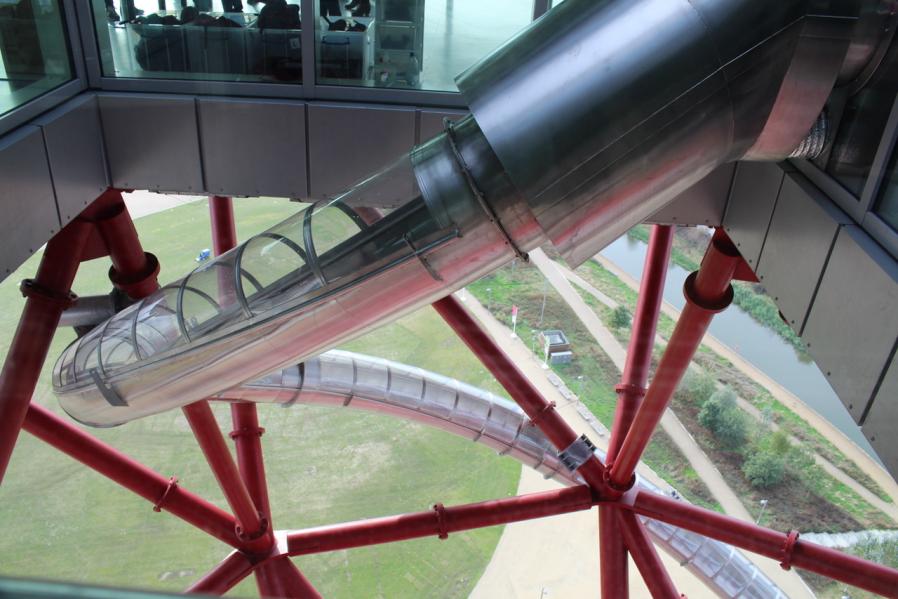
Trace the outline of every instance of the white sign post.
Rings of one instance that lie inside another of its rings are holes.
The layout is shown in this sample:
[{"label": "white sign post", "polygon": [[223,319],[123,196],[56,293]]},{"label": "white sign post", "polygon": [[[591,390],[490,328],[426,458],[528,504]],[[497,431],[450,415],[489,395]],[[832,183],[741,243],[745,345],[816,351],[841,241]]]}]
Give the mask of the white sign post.
[{"label": "white sign post", "polygon": [[511,318],[512,322],[513,330],[511,334],[511,338],[517,338],[516,331],[516,324],[518,311],[518,307],[515,305],[512,306]]}]

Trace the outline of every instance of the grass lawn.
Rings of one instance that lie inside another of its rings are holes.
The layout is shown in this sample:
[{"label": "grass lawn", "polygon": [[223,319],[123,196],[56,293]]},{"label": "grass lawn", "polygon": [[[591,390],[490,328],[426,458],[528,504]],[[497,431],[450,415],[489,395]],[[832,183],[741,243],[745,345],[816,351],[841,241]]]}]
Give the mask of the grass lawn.
[{"label": "grass lawn", "polygon": [[[511,495],[516,491],[521,466],[485,448],[438,431],[382,416],[329,408],[259,406],[260,419],[267,432],[263,438],[275,527],[298,528],[430,508],[438,500],[448,505]],[[181,591],[229,553],[226,546],[173,517],[153,512],[149,504],[23,433],[0,492],[0,575],[48,578]],[[447,540],[428,539],[301,558],[296,563],[326,597],[467,597],[486,567],[502,530],[498,527],[453,535]],[[351,343],[346,348],[410,363],[499,392],[494,380],[429,307]],[[89,431],[166,476],[176,475],[184,487],[226,508],[224,501],[181,414],[176,410],[114,428]],[[211,245],[205,201],[142,218],[137,223],[144,247],[158,256],[163,267],[159,280],[166,283],[187,274],[198,251]],[[235,202],[239,235],[242,240],[295,212],[299,206],[280,200],[254,199]],[[34,275],[37,255],[0,285],[0,355],[5,357],[23,302],[17,290],[18,280]],[[74,289],[82,295],[108,292],[106,259],[83,265]],[[50,390],[50,369],[64,347],[75,337],[71,330],[59,330],[35,397],[40,403],[60,412]],[[231,430],[228,406],[215,406],[224,431]],[[254,582],[247,580],[231,594],[256,594]]]}]

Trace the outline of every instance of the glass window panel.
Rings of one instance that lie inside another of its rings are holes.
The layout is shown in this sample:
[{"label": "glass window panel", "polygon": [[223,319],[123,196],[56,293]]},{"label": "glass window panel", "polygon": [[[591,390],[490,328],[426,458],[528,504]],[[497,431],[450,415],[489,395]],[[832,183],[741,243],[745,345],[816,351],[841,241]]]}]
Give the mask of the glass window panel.
[{"label": "glass window panel", "polygon": [[877,202],[876,211],[893,229],[898,230],[898,151],[893,151],[880,188],[880,195]]},{"label": "glass window panel", "polygon": [[177,315],[177,307],[178,283],[166,287],[155,293],[142,302],[137,310],[136,336],[138,341],[138,351],[144,359],[187,341],[182,336]]},{"label": "glass window panel", "polygon": [[374,1],[356,0],[348,4],[349,9],[342,14],[337,0],[322,0],[317,4],[318,16],[316,21],[317,67],[317,83],[441,91],[457,91],[454,78],[507,40],[532,21],[533,0],[382,0]]},{"label": "glass window panel", "polygon": [[7,112],[73,79],[73,73],[62,11],[62,3],[58,0],[10,0],[0,3],[0,114]]},{"label": "glass window panel", "polygon": [[878,148],[880,140],[898,91],[898,44],[893,44],[871,81],[861,90],[850,97],[840,120],[830,156],[824,168],[855,196],[860,196]]},{"label": "glass window panel", "polygon": [[302,82],[300,0],[272,0],[253,4],[240,0],[92,0],[103,72],[105,76],[251,82]]}]

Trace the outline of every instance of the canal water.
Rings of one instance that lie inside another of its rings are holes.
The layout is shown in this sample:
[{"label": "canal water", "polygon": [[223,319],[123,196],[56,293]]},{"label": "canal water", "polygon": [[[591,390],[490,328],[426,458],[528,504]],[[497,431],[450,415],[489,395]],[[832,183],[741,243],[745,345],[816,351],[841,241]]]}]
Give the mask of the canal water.
[{"label": "canal water", "polygon": [[[812,361],[803,361],[793,346],[785,341],[770,329],[759,323],[735,304],[713,318],[709,330],[711,334],[802,400],[806,404],[832,423],[869,454],[879,461],[876,455],[821,372]],[[641,279],[647,244],[624,235],[604,249],[600,254],[637,280]],[[689,272],[671,263],[669,268],[663,298],[678,309],[682,309],[685,302],[682,291],[682,286]]]}]

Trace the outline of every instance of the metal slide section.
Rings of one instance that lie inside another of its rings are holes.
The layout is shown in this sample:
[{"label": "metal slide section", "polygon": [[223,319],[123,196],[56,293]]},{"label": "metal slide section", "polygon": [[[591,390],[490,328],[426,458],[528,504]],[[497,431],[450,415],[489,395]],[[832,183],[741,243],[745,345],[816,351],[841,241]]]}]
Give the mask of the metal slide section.
[{"label": "metal slide section", "polygon": [[567,0],[458,79],[474,113],[336,199],[320,202],[214,260],[115,316],[66,349],[55,368],[54,387],[64,409],[80,422],[107,427],[199,400],[322,352],[445,296],[549,239],[570,261],[579,262],[642,220],[722,162],[740,159],[780,159],[790,154],[813,124],[838,74],[850,37],[856,3],[843,0]]},{"label": "metal slide section", "polygon": [[[297,403],[361,409],[419,422],[485,445],[565,485],[582,484],[580,477],[563,465],[552,445],[516,404],[484,390],[426,370],[378,358],[340,350],[331,350],[321,355],[220,394],[218,399],[271,403],[289,406]],[[715,540],[650,519],[642,519],[655,542],[702,580],[720,597],[777,599],[786,597],[778,587],[738,550]],[[640,488],[662,494],[661,489],[638,475],[637,483]],[[598,452],[603,463],[606,457]]]}]

